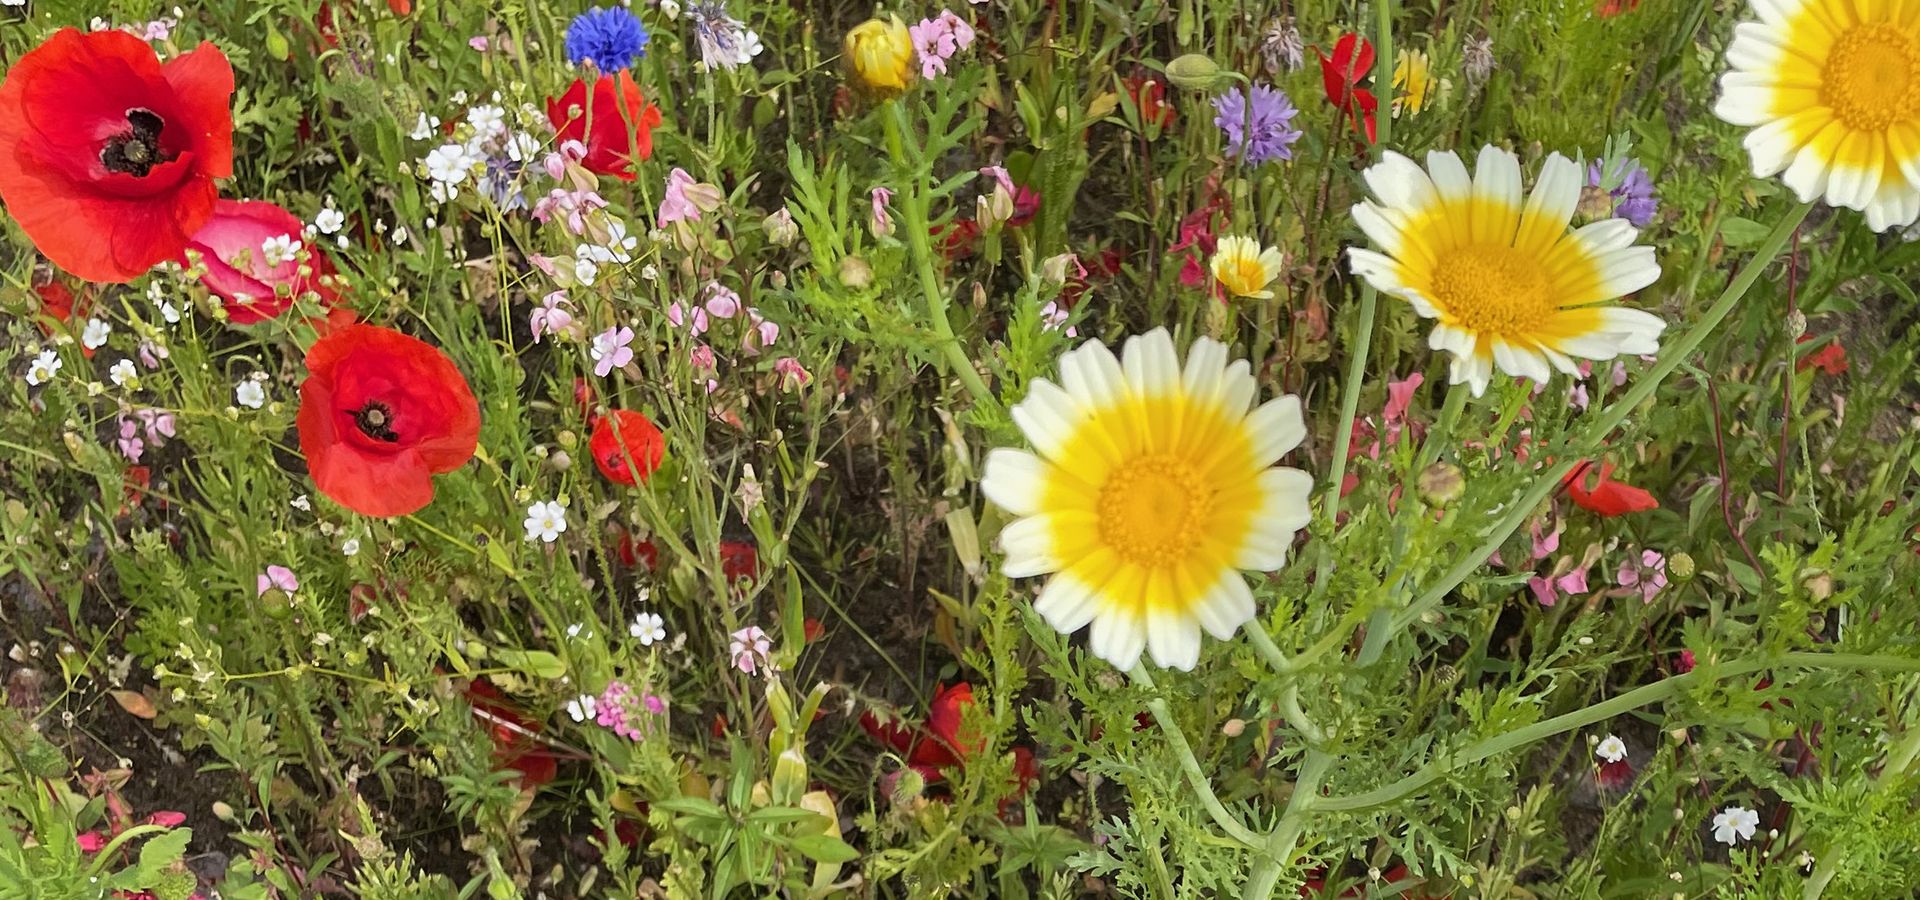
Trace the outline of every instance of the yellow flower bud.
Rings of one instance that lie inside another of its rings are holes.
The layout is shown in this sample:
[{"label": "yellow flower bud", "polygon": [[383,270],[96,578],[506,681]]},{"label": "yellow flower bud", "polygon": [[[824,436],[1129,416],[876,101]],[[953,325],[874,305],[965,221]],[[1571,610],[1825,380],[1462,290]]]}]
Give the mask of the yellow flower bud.
[{"label": "yellow flower bud", "polygon": [[914,50],[907,26],[896,14],[887,21],[869,19],[848,32],[845,39],[843,60],[854,82],[869,91],[882,96],[890,96],[905,90],[913,76],[912,67]]}]

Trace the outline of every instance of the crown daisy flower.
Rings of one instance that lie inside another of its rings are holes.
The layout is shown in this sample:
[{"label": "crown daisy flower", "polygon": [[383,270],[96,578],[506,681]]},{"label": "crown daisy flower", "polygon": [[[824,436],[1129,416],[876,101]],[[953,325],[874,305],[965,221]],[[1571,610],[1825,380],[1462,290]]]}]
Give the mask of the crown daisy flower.
[{"label": "crown daisy flower", "polygon": [[1757,0],[1751,4],[1760,19],[1737,25],[1714,114],[1730,123],[1754,128],[1744,139],[1756,177],[1778,174],[1804,203],[1822,197],[1829,205],[1864,211],[1870,227],[1877,232],[1920,220],[1920,28],[1913,23],[1912,11],[1891,0]]},{"label": "crown daisy flower", "polygon": [[1145,649],[1159,666],[1187,670],[1199,659],[1201,629],[1224,641],[1255,614],[1253,595],[1240,570],[1271,571],[1283,564],[1294,533],[1309,522],[1310,475],[1274,464],[1305,435],[1299,398],[1285,395],[1250,410],[1256,387],[1246,360],[1228,361],[1226,346],[1204,337],[1193,342],[1183,365],[1165,328],[1128,339],[1120,360],[1102,342],[1089,342],[1062,356],[1060,384],[1037,378],[1011,415],[1038,453],[999,447],[988,455],[981,486],[988,499],[1018,518],[1001,532],[1005,574],[1015,578],[1050,574],[1035,607],[1053,628],[1068,635],[1090,624],[1092,653],[1123,670],[1134,666]]},{"label": "crown daisy flower", "polygon": [[1580,167],[1557,153],[1547,157],[1531,196],[1522,193],[1520,162],[1513,153],[1489,145],[1481,150],[1472,179],[1455,152],[1429,152],[1427,169],[1392,151],[1363,174],[1374,197],[1351,208],[1356,222],[1379,250],[1349,249],[1352,270],[1381,291],[1407,300],[1421,316],[1438,320],[1428,340],[1431,348],[1452,352],[1451,383],[1468,383],[1476,397],[1484,393],[1494,370],[1544,383],[1555,369],[1576,375],[1575,358],[1606,360],[1621,354],[1654,354],[1665,322],[1650,313],[1608,303],[1655,282],[1660,272],[1651,247],[1633,245],[1638,232],[1624,219],[1610,218],[1567,232],[1584,183]]},{"label": "crown daisy flower", "polygon": [[1210,264],[1213,276],[1227,292],[1235,296],[1264,299],[1273,298],[1273,292],[1266,289],[1280,274],[1284,266],[1284,257],[1277,248],[1263,249],[1255,238],[1228,235],[1220,238]]}]

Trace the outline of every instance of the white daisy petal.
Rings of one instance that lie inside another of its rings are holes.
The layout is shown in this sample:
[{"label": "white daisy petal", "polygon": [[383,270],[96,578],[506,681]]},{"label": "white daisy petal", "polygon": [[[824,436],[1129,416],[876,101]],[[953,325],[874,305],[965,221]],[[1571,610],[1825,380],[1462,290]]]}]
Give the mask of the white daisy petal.
[{"label": "white daisy petal", "polygon": [[1129,386],[1137,396],[1161,396],[1177,390],[1181,377],[1179,359],[1170,334],[1165,328],[1158,328],[1143,335],[1138,335],[1128,339],[1122,353],[1122,366]]},{"label": "white daisy petal", "polygon": [[1028,452],[1009,448],[996,448],[990,451],[986,459],[980,485],[987,498],[1014,516],[1028,516],[1038,512],[1049,483],[1057,474],[1051,464]]},{"label": "white daisy petal", "polygon": [[1246,424],[1247,432],[1252,441],[1252,465],[1257,469],[1264,469],[1299,445],[1306,433],[1300,401],[1297,396],[1286,395],[1267,402],[1248,415]]}]

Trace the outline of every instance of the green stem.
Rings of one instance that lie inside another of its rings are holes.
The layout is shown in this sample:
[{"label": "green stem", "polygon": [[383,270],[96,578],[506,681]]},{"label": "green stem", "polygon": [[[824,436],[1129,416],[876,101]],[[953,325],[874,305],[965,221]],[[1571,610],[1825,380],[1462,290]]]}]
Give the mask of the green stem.
[{"label": "green stem", "polygon": [[[1702,681],[1706,670],[1698,669],[1644,686],[1600,703],[1482,740],[1453,754],[1427,764],[1415,773],[1383,787],[1367,792],[1316,800],[1315,808],[1331,811],[1356,811],[1382,806],[1411,795],[1454,770],[1552,736],[1612,718],[1638,708],[1674,696]],[[1777,666],[1816,668],[1920,672],[1920,659],[1840,653],[1788,652],[1773,658],[1743,661],[1718,667],[1710,674],[1718,681]]]},{"label": "green stem", "polygon": [[996,403],[995,397],[977,371],[972,360],[957,340],[948,316],[948,302],[934,267],[929,221],[930,184],[926,161],[916,158],[910,161],[905,152],[905,137],[909,132],[904,104],[898,100],[887,101],[888,114],[883,117],[888,148],[903,178],[904,212],[906,236],[915,262],[919,282],[928,307],[930,322],[947,363],[977,402],[990,405]]},{"label": "green stem", "polygon": [[[1199,764],[1189,744],[1164,700],[1156,696],[1148,701],[1149,710],[1179,757],[1182,768],[1190,784],[1215,822],[1233,838],[1249,848],[1258,848],[1264,842],[1260,836],[1240,822],[1224,805],[1213,791],[1210,780]],[[1133,681],[1150,691],[1158,690],[1144,664],[1136,664],[1129,673]]]},{"label": "green stem", "polygon": [[[1654,366],[1600,416],[1579,442],[1579,457],[1596,451],[1607,437],[1687,359],[1733,309],[1778,253],[1812,208],[1812,203],[1802,203],[1782,218],[1710,309],[1680,339],[1665,346]],[[1566,459],[1539,474],[1532,488],[1518,501],[1478,548],[1464,556],[1444,575],[1395,617],[1394,626],[1402,628],[1439,604],[1455,588],[1486,561],[1548,495],[1559,488],[1561,480],[1577,463],[1577,459]]]},{"label": "green stem", "polygon": [[1285,675],[1297,669],[1301,665],[1297,660],[1288,658],[1267,633],[1257,617],[1243,628],[1248,641],[1266,661],[1276,674]]},{"label": "green stem", "polygon": [[1447,445],[1468,398],[1469,390],[1460,383],[1449,384],[1446,398],[1437,424],[1424,441],[1413,471],[1416,478],[1428,467],[1438,460],[1443,448]]},{"label": "green stem", "polygon": [[[1352,425],[1355,418],[1369,351],[1377,308],[1377,291],[1368,283],[1362,288],[1353,344],[1347,372],[1341,392],[1341,415],[1337,426],[1328,483],[1323,504],[1323,516],[1330,530],[1337,526],[1341,494],[1351,442]],[[1322,548],[1311,598],[1317,600],[1327,588],[1333,566],[1333,558],[1326,542],[1322,542]]]}]

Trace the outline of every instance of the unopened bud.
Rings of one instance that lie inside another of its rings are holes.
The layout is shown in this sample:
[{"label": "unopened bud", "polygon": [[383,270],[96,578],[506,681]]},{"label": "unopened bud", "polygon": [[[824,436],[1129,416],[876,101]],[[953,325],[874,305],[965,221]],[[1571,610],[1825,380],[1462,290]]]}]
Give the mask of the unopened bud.
[{"label": "unopened bud", "polygon": [[1226,737],[1233,738],[1241,736],[1244,732],[1246,723],[1242,719],[1234,718],[1224,723],[1221,729],[1221,733]]},{"label": "unopened bud", "polygon": [[1430,465],[1419,473],[1416,480],[1416,493],[1420,500],[1429,506],[1443,509],[1452,507],[1464,494],[1465,486],[1464,472],[1457,466],[1440,460]]},{"label": "unopened bud", "polygon": [[913,768],[905,768],[898,772],[890,796],[895,804],[905,804],[921,796],[926,787],[925,777]]},{"label": "unopened bud", "polygon": [[796,748],[788,748],[781,753],[775,762],[771,785],[774,802],[783,805],[793,805],[805,791],[808,783],[808,764],[803,754]]},{"label": "unopened bud", "polygon": [[1610,218],[1613,212],[1613,199],[1609,192],[1600,186],[1589,185],[1582,188],[1575,212],[1578,217],[1588,220],[1598,220]]},{"label": "unopened bud", "polygon": [[1786,324],[1790,337],[1796,340],[1805,335],[1808,325],[1807,319],[1804,313],[1796,309],[1789,312],[1786,319]]},{"label": "unopened bud", "polygon": [[570,455],[564,451],[555,451],[548,456],[547,463],[556,472],[565,472],[571,467],[572,461]]},{"label": "unopened bud", "polygon": [[1824,601],[1832,595],[1834,588],[1834,580],[1830,573],[1820,572],[1803,580],[1802,584],[1807,590],[1813,599]]},{"label": "unopened bud", "polygon": [[1220,68],[1211,58],[1205,55],[1195,53],[1182,55],[1169,62],[1166,68],[1166,74],[1169,81],[1180,88],[1197,91],[1206,91],[1212,89],[1220,77]]},{"label": "unopened bud", "polygon": [[863,258],[856,256],[847,256],[840,261],[838,272],[838,277],[842,284],[851,289],[862,290],[869,286],[872,280],[872,268]]},{"label": "unopened bud", "polygon": [[763,230],[770,242],[778,246],[785,247],[792,245],[799,235],[799,229],[788,209],[783,207],[763,219],[762,226]]}]

